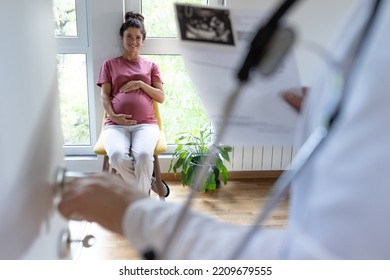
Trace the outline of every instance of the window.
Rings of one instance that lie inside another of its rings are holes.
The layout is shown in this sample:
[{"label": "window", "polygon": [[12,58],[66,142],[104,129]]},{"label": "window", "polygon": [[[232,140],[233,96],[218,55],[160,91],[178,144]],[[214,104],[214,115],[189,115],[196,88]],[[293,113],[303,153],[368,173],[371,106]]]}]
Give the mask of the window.
[{"label": "window", "polygon": [[54,0],[54,5],[55,27],[55,35],[58,37],[77,37],[76,9],[75,0],[69,1],[64,1]]},{"label": "window", "polygon": [[167,38],[171,37],[176,38],[177,36],[177,31],[174,10],[174,3],[177,2],[193,4],[205,5],[209,4],[207,0],[183,0],[179,1],[173,0],[158,1],[148,0],[142,0],[141,7],[141,11],[145,18],[145,24],[149,37],[162,37]]},{"label": "window", "polygon": [[88,79],[87,63],[89,55],[89,50],[87,32],[86,0],[53,0],[53,5],[55,21],[55,35],[57,42],[57,70],[61,112],[62,128],[64,136],[64,145],[66,154],[86,154],[91,153],[91,139],[89,102]]},{"label": "window", "polygon": [[86,54],[57,54],[58,84],[60,96],[62,127],[64,138],[64,145],[90,145],[90,136],[88,108],[86,58]]},{"label": "window", "polygon": [[200,101],[192,84],[189,76],[184,65],[183,59],[178,55],[147,55],[151,60],[158,64],[162,73],[162,77],[164,81],[165,101],[161,107],[161,115],[164,122],[164,128],[168,144],[173,144],[178,133],[181,132],[196,128],[202,128],[205,124],[209,122],[204,109]]}]

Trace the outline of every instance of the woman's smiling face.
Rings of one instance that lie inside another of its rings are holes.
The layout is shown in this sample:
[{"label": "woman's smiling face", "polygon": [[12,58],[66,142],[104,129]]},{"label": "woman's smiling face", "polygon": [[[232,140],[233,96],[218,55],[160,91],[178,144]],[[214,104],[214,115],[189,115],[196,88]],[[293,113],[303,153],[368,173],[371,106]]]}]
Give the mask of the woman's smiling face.
[{"label": "woman's smiling face", "polygon": [[127,54],[138,54],[142,45],[143,45],[143,39],[141,31],[139,28],[135,28],[131,27],[127,29],[126,29],[124,33],[122,38],[122,42],[124,50]]}]

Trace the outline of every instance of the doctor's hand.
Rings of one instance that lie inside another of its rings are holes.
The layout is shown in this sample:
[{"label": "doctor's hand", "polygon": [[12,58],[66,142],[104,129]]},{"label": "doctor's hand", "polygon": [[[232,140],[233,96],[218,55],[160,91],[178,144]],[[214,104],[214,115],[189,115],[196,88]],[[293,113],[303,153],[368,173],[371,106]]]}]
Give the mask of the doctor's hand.
[{"label": "doctor's hand", "polygon": [[282,92],[282,96],[283,98],[295,111],[300,112],[302,105],[306,96],[309,91],[309,88],[307,87],[302,87],[301,89],[295,90],[289,90]]},{"label": "doctor's hand", "polygon": [[123,235],[122,222],[127,207],[134,202],[140,199],[146,198],[146,196],[138,191],[127,186],[123,180],[119,176],[106,173],[88,176],[81,178],[76,178],[73,182],[66,186],[66,190],[57,208],[63,216],[68,219],[83,220],[91,222],[95,222],[107,229]]}]

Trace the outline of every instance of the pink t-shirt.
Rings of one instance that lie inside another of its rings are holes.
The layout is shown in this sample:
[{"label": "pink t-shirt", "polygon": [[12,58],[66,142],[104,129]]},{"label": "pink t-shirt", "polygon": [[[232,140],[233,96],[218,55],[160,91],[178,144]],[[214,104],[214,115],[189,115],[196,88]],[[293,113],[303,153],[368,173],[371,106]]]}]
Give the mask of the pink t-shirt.
[{"label": "pink t-shirt", "polygon": [[[97,84],[100,88],[105,83],[110,83],[112,88],[111,102],[114,112],[118,114],[127,114],[132,115],[132,119],[136,120],[138,124],[157,124],[153,104],[153,100],[145,93],[140,89],[124,93],[119,90],[126,82],[133,80],[141,80],[150,86],[154,82],[162,82],[160,72],[158,66],[154,63],[142,57],[131,61],[121,57],[117,57],[115,58],[106,60],[102,65],[98,79]],[[115,124],[108,117],[105,124]]]}]

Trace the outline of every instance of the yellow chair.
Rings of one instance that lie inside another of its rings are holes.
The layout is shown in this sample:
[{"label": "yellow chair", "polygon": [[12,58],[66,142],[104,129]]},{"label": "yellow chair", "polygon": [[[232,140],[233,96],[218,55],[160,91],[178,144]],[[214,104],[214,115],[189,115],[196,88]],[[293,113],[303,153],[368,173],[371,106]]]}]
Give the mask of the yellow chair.
[{"label": "yellow chair", "polygon": [[[158,142],[154,151],[154,173],[156,180],[158,192],[159,196],[161,200],[165,200],[163,185],[158,155],[164,153],[167,149],[167,144],[162,121],[159,108],[159,104],[153,100],[154,109],[160,132],[160,136]],[[108,172],[110,171],[115,174],[116,170],[110,166],[109,159],[103,144],[103,138],[101,133],[95,146],[93,150],[95,154],[104,156],[103,165],[103,171]],[[104,111],[103,121],[102,125],[104,126],[105,119],[107,114]],[[170,193],[168,192],[166,196]]]}]

